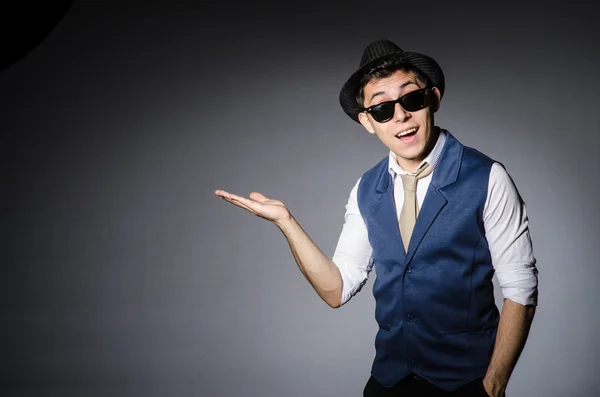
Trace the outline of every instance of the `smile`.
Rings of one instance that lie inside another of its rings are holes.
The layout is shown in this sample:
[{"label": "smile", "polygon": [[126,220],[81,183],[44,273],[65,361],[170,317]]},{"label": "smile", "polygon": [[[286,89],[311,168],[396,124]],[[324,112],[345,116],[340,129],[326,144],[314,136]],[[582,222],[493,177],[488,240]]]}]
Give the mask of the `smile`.
[{"label": "smile", "polygon": [[408,129],[399,133],[395,135],[398,139],[399,138],[410,135],[414,133],[418,130],[418,127],[415,127]]}]

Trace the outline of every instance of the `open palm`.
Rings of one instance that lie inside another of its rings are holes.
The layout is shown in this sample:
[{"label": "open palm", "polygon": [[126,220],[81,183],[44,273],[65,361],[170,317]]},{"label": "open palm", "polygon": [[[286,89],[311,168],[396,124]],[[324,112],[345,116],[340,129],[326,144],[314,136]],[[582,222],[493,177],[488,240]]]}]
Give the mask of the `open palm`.
[{"label": "open palm", "polygon": [[252,192],[249,196],[249,198],[242,197],[222,190],[216,190],[215,194],[221,198],[255,215],[273,222],[277,222],[291,218],[291,214],[283,202],[279,200],[270,199],[257,192]]}]

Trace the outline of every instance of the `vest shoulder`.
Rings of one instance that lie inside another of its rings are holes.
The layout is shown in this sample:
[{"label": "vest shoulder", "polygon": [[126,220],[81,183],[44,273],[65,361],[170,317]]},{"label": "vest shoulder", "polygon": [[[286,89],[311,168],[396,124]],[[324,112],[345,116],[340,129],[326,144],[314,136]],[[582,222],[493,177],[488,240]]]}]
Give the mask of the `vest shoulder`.
[{"label": "vest shoulder", "polygon": [[463,159],[476,164],[481,165],[487,166],[491,167],[494,163],[498,162],[487,155],[474,148],[466,146],[462,146],[464,147],[463,154]]},{"label": "vest shoulder", "polygon": [[382,179],[384,173],[388,173],[389,163],[389,156],[386,156],[371,168],[363,173],[359,182],[357,190],[357,195],[359,203],[363,201],[366,195],[376,190],[378,185]]}]

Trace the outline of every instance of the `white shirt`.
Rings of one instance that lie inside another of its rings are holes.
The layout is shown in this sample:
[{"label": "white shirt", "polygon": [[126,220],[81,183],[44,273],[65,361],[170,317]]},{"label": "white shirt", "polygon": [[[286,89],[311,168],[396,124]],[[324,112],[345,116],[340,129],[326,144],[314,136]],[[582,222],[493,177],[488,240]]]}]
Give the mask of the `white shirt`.
[{"label": "white shirt", "polygon": [[[524,305],[537,305],[537,270],[528,227],[528,219],[525,205],[508,173],[500,164],[494,163],[490,171],[487,196],[483,213],[484,229],[495,273],[502,291],[503,297]],[[340,271],[343,281],[342,304],[344,304],[361,289],[366,282],[372,267],[371,257],[372,251],[368,238],[367,229],[360,212],[357,200],[357,191],[361,178],[352,189],[346,208],[345,221],[332,259]],[[446,140],[446,133],[442,129],[437,142],[428,156],[421,162],[420,167],[426,162],[434,166],[434,171],[417,182],[416,195],[419,208],[422,204],[433,176],[438,159]],[[389,153],[389,171],[393,180],[394,199],[398,218],[404,201],[402,181],[398,174],[411,174],[399,167],[394,152]]]}]

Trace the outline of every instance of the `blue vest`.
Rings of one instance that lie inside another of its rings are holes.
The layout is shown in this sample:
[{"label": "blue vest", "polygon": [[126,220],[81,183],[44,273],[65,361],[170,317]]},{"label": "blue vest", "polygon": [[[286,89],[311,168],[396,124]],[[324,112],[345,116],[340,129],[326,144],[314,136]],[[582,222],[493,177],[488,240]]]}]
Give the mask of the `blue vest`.
[{"label": "blue vest", "polygon": [[375,317],[379,327],[375,342],[376,353],[371,372],[372,376],[386,387],[390,387],[410,373],[414,373],[443,389],[452,390],[485,374],[493,351],[499,317],[494,298],[492,278],[494,273],[483,224],[483,211],[487,196],[488,182],[493,160],[473,149],[463,145],[446,131],[447,136],[414,228],[407,252],[404,251],[393,195],[393,184],[388,169],[388,156],[362,176],[358,189],[358,205],[367,227],[376,277],[373,289],[376,304]]}]

